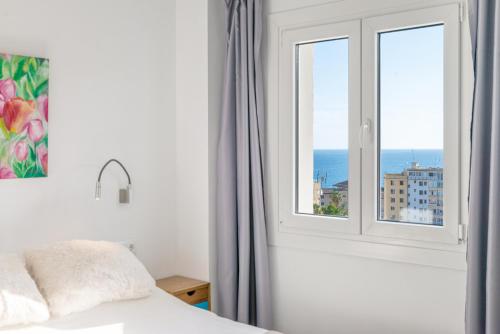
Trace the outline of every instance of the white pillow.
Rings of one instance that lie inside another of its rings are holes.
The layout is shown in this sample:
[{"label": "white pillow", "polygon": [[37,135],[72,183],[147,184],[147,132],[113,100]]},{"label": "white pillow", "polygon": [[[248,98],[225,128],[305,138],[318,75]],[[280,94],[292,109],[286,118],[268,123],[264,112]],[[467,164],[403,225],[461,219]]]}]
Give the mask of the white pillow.
[{"label": "white pillow", "polygon": [[140,261],[125,246],[115,243],[104,241],[92,241],[77,240],[56,243],[45,248],[25,252],[27,266],[48,304],[51,314],[55,316],[61,316],[80,311],[86,310],[105,302],[140,298],[149,296],[155,286],[155,282]]},{"label": "white pillow", "polygon": [[20,256],[13,254],[0,254],[0,327],[42,322],[49,319],[49,312],[46,303],[37,288],[34,282],[26,270],[24,261]]}]

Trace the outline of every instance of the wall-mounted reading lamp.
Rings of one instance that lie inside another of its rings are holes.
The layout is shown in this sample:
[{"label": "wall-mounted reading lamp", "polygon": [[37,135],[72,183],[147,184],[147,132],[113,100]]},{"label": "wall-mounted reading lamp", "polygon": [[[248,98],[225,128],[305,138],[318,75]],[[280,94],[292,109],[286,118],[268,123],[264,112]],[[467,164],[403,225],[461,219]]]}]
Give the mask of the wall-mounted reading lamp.
[{"label": "wall-mounted reading lamp", "polygon": [[124,171],[128,179],[128,184],[127,188],[125,188],[119,189],[119,203],[123,204],[127,204],[130,202],[130,198],[131,180],[130,176],[128,172],[122,163],[115,159],[109,159],[111,160],[107,161],[101,169],[98,178],[96,185],[95,194],[95,199],[100,201],[101,197],[101,185],[100,181],[101,181],[102,174],[106,167],[112,162],[114,162],[118,164]]}]

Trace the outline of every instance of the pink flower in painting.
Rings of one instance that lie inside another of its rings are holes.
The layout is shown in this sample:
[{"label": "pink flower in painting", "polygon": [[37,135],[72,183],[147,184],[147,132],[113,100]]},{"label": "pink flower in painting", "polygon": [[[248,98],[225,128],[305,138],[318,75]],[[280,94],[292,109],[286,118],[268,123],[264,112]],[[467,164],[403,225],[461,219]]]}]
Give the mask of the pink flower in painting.
[{"label": "pink flower in painting", "polygon": [[24,141],[20,141],[19,143],[18,141],[14,147],[14,149],[15,155],[18,161],[25,161],[28,155],[28,151],[29,151],[27,143]]},{"label": "pink flower in painting", "polygon": [[11,79],[7,79],[5,80],[0,80],[0,117],[4,116],[3,115],[4,106],[7,101],[16,96],[16,87],[14,81]]},{"label": "pink flower in painting", "polygon": [[15,133],[21,133],[25,128],[31,116],[34,111],[35,104],[32,100],[27,101],[19,97],[15,97],[7,101],[6,102],[3,109],[3,116],[5,124],[8,130]]},{"label": "pink flower in painting", "polygon": [[42,121],[39,119],[34,119],[29,123],[27,128],[28,130],[28,135],[31,140],[35,143],[41,140],[43,137],[45,133],[45,129],[44,129]]},{"label": "pink flower in painting", "polygon": [[48,123],[48,96],[44,95],[42,95],[37,98],[38,111],[39,109],[40,114],[42,114],[46,122],[47,121]]},{"label": "pink flower in painting", "polygon": [[11,179],[16,178],[16,176],[12,170],[8,167],[0,167],[0,179]]},{"label": "pink flower in painting", "polygon": [[45,174],[47,175],[48,171],[48,152],[47,147],[43,144],[37,147],[37,153],[40,163],[41,164]]}]

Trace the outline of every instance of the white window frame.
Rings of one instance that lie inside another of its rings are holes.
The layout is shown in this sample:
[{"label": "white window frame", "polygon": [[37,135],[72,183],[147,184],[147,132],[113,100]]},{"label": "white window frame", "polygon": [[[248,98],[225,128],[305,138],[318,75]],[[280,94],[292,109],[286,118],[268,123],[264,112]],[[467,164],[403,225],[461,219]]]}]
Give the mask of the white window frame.
[{"label": "white window frame", "polygon": [[[283,232],[306,233],[310,232],[328,235],[346,234],[387,238],[394,240],[409,240],[455,244],[459,243],[460,203],[460,168],[445,168],[460,165],[460,76],[460,53],[459,8],[458,3],[449,5],[432,7],[334,23],[312,25],[283,30],[280,35],[279,62],[279,159],[279,230]],[[384,221],[377,220],[378,181],[377,176],[377,109],[377,40],[379,32],[436,24],[444,23],[445,72],[444,77],[445,88],[444,133],[444,154],[445,176],[444,202],[453,204],[445,204],[444,227]],[[298,44],[349,37],[349,218],[343,218],[296,213],[296,133],[297,129],[296,118],[297,107],[295,103],[296,85],[295,74],[296,48]],[[360,151],[360,136],[363,147]]]},{"label": "white window frame", "polygon": [[[459,242],[460,209],[460,78],[460,39],[459,6],[454,4],[444,6],[434,7],[368,18],[363,21],[363,64],[364,68],[362,81],[363,87],[363,95],[362,102],[363,118],[373,125],[369,135],[364,137],[362,176],[365,187],[362,194],[363,198],[363,234],[367,235],[448,243],[455,244]],[[377,175],[378,169],[377,163],[378,145],[378,86],[378,33],[411,28],[430,26],[434,24],[444,24],[444,111],[444,145],[443,149],[444,161],[444,181],[443,196],[444,206],[443,226],[437,226],[383,221],[377,220],[378,179]]]},{"label": "white window frame", "polygon": [[279,209],[282,229],[290,231],[311,230],[322,231],[326,233],[344,233],[357,234],[361,232],[360,220],[361,216],[360,197],[361,158],[357,131],[349,131],[348,137],[349,155],[349,190],[348,199],[349,205],[347,218],[298,213],[296,211],[297,166],[296,161],[297,157],[296,136],[298,129],[296,118],[297,109],[295,96],[297,87],[295,77],[296,73],[297,45],[318,41],[348,38],[349,58],[349,74],[348,121],[350,129],[359,127],[361,114],[360,103],[361,23],[358,19],[352,21],[328,24],[305,28],[287,30],[282,36],[282,46],[280,50],[280,80],[279,94],[280,98],[279,119],[280,146],[279,151],[280,170],[279,185],[280,192]]}]

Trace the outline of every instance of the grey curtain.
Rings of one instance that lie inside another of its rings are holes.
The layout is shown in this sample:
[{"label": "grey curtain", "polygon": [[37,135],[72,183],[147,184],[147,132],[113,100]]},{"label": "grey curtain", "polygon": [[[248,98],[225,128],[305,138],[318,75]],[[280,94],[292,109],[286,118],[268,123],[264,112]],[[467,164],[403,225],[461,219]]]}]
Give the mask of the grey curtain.
[{"label": "grey curtain", "polygon": [[217,208],[216,237],[217,267],[216,288],[218,313],[225,317],[242,322],[266,328],[271,328],[270,285],[263,182],[263,157],[264,109],[261,55],[262,25],[262,0],[226,0],[226,59],[223,103],[217,161]]},{"label": "grey curtain", "polygon": [[471,163],[469,197],[469,215],[470,221],[467,259],[468,265],[466,313],[466,334],[500,334],[500,2],[495,0],[469,0],[471,31],[475,78],[473,111]]}]

